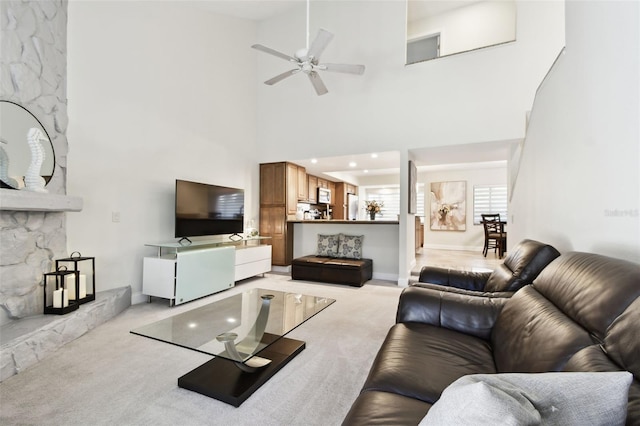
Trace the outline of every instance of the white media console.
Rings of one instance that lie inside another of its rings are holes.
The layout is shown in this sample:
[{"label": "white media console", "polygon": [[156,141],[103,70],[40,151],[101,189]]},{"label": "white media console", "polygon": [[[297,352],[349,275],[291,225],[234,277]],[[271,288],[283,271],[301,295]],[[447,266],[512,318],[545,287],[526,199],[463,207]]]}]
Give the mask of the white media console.
[{"label": "white media console", "polygon": [[271,246],[260,244],[266,237],[257,237],[234,242],[225,242],[197,241],[185,246],[179,243],[147,244],[158,249],[157,257],[144,257],[142,291],[144,295],[168,299],[171,306],[184,303],[233,287],[235,282],[271,271]]}]

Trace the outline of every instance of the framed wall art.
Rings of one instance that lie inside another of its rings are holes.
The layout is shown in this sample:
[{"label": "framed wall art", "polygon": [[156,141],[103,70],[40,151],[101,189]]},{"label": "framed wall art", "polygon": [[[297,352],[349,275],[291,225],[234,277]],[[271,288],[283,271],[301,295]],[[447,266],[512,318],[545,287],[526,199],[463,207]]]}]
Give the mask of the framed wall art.
[{"label": "framed wall art", "polygon": [[430,185],[430,230],[439,231],[466,231],[466,181],[452,181],[450,182],[432,182]]},{"label": "framed wall art", "polygon": [[409,214],[417,214],[417,168],[415,164],[412,160],[409,160],[408,174],[409,176],[409,188],[408,211]]}]

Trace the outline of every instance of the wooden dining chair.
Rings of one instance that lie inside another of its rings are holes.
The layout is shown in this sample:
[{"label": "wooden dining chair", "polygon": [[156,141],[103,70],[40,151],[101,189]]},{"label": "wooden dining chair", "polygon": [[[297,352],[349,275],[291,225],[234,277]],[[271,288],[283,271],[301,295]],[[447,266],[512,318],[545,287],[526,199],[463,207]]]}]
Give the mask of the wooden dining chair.
[{"label": "wooden dining chair", "polygon": [[499,258],[502,258],[506,249],[506,233],[504,230],[504,225],[500,218],[500,214],[481,214],[485,238],[483,252],[485,258],[489,249],[494,249],[494,253],[497,251]]}]

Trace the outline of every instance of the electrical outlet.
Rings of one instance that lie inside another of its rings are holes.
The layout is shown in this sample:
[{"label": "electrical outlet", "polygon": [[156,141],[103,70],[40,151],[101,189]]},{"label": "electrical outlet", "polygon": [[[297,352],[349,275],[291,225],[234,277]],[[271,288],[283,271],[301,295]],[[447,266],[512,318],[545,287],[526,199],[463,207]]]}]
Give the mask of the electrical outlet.
[{"label": "electrical outlet", "polygon": [[120,212],[112,212],[112,222],[115,223],[119,223],[121,218],[120,216]]}]

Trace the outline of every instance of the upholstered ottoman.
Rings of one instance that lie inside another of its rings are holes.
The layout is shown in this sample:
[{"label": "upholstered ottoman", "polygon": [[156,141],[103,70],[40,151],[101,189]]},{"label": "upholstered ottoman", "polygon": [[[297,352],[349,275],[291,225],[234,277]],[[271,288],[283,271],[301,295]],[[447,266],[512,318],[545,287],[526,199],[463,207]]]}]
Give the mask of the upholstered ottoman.
[{"label": "upholstered ottoman", "polygon": [[362,286],[364,283],[372,278],[372,259],[358,259],[336,258],[322,256],[310,255],[292,260],[292,268],[291,275],[293,280],[301,280],[316,281],[339,284],[345,284],[353,286]]}]

